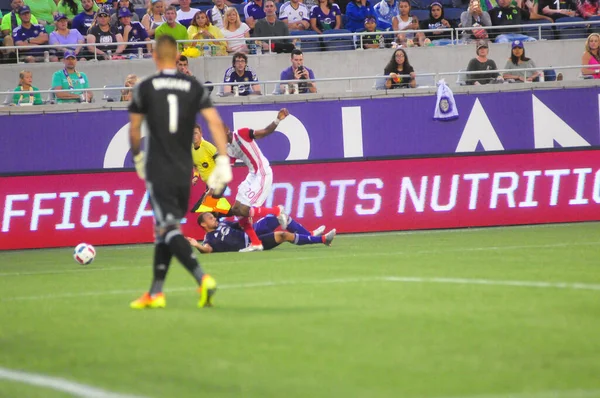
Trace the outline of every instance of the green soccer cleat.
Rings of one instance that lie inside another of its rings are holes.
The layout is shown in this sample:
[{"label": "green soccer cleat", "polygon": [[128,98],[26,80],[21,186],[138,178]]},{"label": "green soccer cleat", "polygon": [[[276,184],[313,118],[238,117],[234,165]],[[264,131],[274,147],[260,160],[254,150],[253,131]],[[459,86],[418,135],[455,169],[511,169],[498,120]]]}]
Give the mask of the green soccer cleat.
[{"label": "green soccer cleat", "polygon": [[135,309],[145,309],[166,308],[166,301],[164,293],[160,293],[153,295],[148,294],[150,293],[144,293],[141,297],[130,303],[130,308]]},{"label": "green soccer cleat", "polygon": [[198,288],[198,292],[200,296],[198,303],[198,307],[201,308],[208,307],[212,307],[212,296],[216,293],[217,285],[215,279],[209,275],[205,274],[202,279],[202,285]]}]

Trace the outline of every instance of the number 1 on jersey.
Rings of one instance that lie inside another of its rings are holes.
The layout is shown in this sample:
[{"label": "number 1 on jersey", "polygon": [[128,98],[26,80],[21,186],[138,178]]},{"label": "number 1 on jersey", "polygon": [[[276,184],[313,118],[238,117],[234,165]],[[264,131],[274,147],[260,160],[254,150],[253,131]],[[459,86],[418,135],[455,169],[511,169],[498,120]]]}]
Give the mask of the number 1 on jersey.
[{"label": "number 1 on jersey", "polygon": [[168,94],[167,99],[169,107],[169,132],[174,135],[177,131],[178,125],[178,97],[174,94]]}]

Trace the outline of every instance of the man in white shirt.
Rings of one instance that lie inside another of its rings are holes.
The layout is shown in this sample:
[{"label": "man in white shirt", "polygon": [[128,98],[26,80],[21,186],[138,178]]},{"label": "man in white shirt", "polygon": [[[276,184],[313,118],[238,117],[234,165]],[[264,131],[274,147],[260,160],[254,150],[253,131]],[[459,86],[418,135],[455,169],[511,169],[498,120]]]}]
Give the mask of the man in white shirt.
[{"label": "man in white shirt", "polygon": [[298,0],[289,0],[281,6],[279,14],[279,19],[286,23],[290,31],[295,30],[307,30],[310,26],[310,17],[308,7]]},{"label": "man in white shirt", "polygon": [[186,27],[186,30],[190,25],[193,19],[195,14],[201,10],[194,8],[190,8],[191,0],[179,0],[180,8],[177,12],[177,21]]}]

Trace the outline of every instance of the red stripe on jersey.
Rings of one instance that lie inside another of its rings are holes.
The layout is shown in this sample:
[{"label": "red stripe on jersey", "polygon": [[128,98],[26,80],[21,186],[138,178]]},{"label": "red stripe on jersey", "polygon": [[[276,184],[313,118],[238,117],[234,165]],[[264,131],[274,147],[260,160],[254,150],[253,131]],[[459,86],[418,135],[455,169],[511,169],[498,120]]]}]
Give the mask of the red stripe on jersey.
[{"label": "red stripe on jersey", "polygon": [[254,169],[255,174],[259,169],[257,159],[254,158],[246,146],[241,140],[237,134],[236,135],[236,141],[239,147],[246,156],[250,161]]}]

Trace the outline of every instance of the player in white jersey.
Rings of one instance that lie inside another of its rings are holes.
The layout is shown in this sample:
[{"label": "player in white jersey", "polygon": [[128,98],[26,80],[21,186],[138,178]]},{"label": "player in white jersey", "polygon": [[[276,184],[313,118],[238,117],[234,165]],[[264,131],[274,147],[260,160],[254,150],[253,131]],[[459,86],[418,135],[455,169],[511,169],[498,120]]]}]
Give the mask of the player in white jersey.
[{"label": "player in white jersey", "polygon": [[256,130],[245,128],[232,132],[226,127],[228,139],[227,153],[233,158],[241,160],[248,168],[249,172],[245,180],[239,185],[235,203],[231,209],[231,214],[239,217],[239,224],[250,239],[250,245],[239,251],[247,252],[263,250],[263,245],[253,228],[252,218],[259,219],[267,215],[276,215],[284,231],[287,227],[289,217],[284,212],[282,206],[270,208],[262,206],[271,192],[273,177],[273,172],[268,161],[258,146],[255,140],[265,137],[274,132],[278,124],[289,115],[288,109],[283,108],[278,113],[277,118],[264,129]]}]

